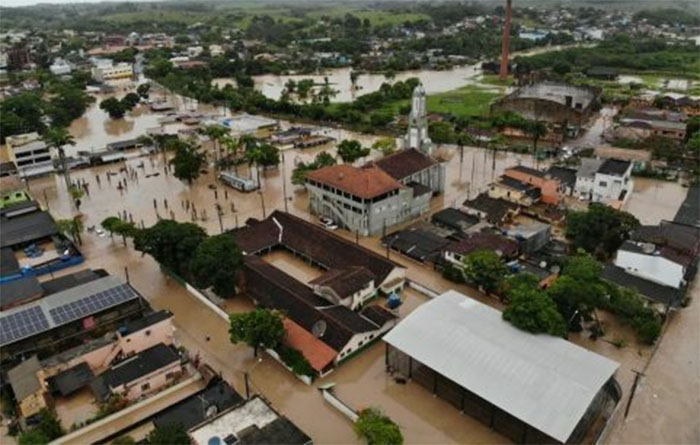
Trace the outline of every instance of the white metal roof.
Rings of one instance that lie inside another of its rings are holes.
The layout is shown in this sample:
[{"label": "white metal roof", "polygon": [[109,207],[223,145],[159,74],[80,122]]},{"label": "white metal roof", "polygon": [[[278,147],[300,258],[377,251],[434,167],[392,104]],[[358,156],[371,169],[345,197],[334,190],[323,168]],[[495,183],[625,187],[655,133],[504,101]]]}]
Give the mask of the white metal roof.
[{"label": "white metal roof", "polygon": [[566,442],[596,394],[615,372],[620,364],[559,338],[547,335],[534,335],[519,330],[503,320],[501,312],[455,291],[449,291],[416,309],[384,337],[384,341],[526,423],[555,439]]}]

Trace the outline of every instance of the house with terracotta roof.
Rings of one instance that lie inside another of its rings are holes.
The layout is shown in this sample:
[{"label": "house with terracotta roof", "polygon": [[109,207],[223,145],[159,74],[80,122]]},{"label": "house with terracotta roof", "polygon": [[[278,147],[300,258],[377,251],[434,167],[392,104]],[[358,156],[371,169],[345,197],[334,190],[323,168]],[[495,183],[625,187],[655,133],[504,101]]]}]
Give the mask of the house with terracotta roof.
[{"label": "house with terracotta roof", "polygon": [[305,182],[309,195],[309,205],[312,213],[320,217],[329,218],[342,227],[365,236],[383,233],[387,227],[418,217],[428,211],[433,190],[419,182],[411,182],[404,184],[379,167],[372,164],[360,167],[344,164],[325,167],[308,173]]},{"label": "house with terracotta roof", "polygon": [[[285,315],[286,343],[300,351],[319,374],[327,373],[337,364],[378,338],[394,326],[398,318],[394,314],[377,305],[367,305],[368,301],[380,293],[389,294],[401,290],[405,280],[405,268],[369,250],[318,226],[285,212],[276,211],[263,221],[249,219],[245,226],[229,232],[245,254],[244,267],[237,284],[239,290],[249,296],[258,306],[282,311]],[[324,272],[306,284],[264,260],[264,255],[274,250],[284,250]]]},{"label": "house with terracotta roof", "polygon": [[553,177],[543,171],[520,165],[508,168],[504,171],[504,176],[514,179],[523,183],[530,184],[539,189],[541,193],[541,201],[548,204],[557,205],[560,200],[564,190],[558,179]]}]

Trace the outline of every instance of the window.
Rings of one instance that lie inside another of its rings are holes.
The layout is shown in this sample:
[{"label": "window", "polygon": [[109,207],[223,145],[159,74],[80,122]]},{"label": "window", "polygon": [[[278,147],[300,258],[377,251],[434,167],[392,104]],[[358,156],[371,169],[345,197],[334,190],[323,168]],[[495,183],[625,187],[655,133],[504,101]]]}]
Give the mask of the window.
[{"label": "window", "polygon": [[150,336],[151,332],[150,330],[146,330],[145,332],[145,336]]},{"label": "window", "polygon": [[364,341],[360,341],[358,345],[358,347],[361,347],[363,345]]},{"label": "window", "polygon": [[170,380],[174,378],[176,374],[175,372],[167,372],[165,376],[166,380]]},{"label": "window", "polygon": [[148,383],[143,383],[145,384],[141,385],[141,390],[144,391],[148,391],[150,388],[150,384]]},{"label": "window", "polygon": [[603,187],[607,187],[607,181],[600,181],[599,184],[599,186]]}]

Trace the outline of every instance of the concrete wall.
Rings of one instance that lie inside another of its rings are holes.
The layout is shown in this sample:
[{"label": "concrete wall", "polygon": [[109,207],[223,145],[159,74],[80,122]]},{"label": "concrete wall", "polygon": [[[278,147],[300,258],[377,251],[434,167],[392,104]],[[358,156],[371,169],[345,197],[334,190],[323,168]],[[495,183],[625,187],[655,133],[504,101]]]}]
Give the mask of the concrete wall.
[{"label": "concrete wall", "polygon": [[529,206],[533,204],[533,199],[525,194],[526,193],[520,191],[501,186],[497,183],[493,183],[490,187],[488,191],[488,196],[494,199],[503,199],[507,201],[526,206]]}]

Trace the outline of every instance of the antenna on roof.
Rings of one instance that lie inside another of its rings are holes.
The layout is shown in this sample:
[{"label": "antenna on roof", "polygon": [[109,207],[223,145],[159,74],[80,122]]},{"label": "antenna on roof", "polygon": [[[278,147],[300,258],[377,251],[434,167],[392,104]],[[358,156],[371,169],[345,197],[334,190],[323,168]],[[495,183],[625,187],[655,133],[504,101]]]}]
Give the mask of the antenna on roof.
[{"label": "antenna on roof", "polygon": [[320,338],[324,336],[327,326],[325,320],[317,320],[312,327],[312,333],[315,337]]}]

